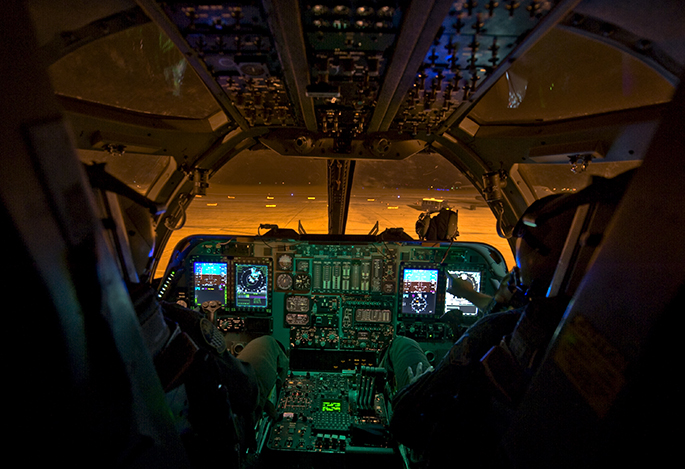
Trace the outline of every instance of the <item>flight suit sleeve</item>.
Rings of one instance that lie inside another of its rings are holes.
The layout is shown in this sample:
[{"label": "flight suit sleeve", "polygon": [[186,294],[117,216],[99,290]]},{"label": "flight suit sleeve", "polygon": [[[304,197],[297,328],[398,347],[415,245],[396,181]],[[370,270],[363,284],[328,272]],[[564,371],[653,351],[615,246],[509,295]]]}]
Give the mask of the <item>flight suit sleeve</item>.
[{"label": "flight suit sleeve", "polygon": [[488,315],[471,326],[453,346],[433,371],[420,376],[417,380],[401,389],[394,397],[392,403],[393,412],[390,424],[390,430],[399,442],[413,449],[426,449],[441,441],[446,444],[453,439],[459,440],[462,430],[472,431],[474,422],[478,422],[490,400],[487,380],[482,371],[479,360],[493,346],[498,344],[504,335],[511,333],[520,317],[520,312],[515,310]]},{"label": "flight suit sleeve", "polygon": [[217,362],[215,367],[218,381],[227,388],[229,398],[235,412],[246,414],[250,414],[256,410],[259,394],[258,380],[251,364],[240,360],[226,351],[220,353],[205,340],[200,323],[204,316],[197,312],[180,306],[174,303],[162,302],[162,307],[165,317],[177,323],[183,332],[187,333],[200,348],[213,356]]}]

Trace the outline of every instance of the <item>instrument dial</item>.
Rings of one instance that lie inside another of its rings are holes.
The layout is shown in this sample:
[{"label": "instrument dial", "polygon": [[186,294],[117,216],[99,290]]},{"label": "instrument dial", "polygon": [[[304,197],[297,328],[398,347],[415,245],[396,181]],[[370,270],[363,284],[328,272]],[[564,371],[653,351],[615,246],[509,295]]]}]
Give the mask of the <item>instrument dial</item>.
[{"label": "instrument dial", "polygon": [[302,274],[297,274],[294,280],[294,290],[303,291],[309,291],[311,288],[311,279],[309,275],[301,273]]},{"label": "instrument dial", "polygon": [[289,254],[283,254],[278,257],[278,264],[281,270],[284,270],[291,271],[293,266],[293,257]]},{"label": "instrument dial", "polygon": [[276,283],[278,289],[283,290],[290,290],[293,285],[293,279],[291,275],[286,273],[282,273],[277,276]]}]

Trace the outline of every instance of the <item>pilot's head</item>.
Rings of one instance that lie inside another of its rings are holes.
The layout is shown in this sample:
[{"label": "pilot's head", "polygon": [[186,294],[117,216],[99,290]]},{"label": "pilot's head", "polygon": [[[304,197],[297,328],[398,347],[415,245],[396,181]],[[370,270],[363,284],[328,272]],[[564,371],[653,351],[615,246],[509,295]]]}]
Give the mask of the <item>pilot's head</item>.
[{"label": "pilot's head", "polygon": [[149,209],[125,197],[119,197],[119,201],[124,222],[133,264],[138,275],[141,280],[148,277],[151,257],[154,249],[156,236],[151,213]]},{"label": "pilot's head", "polygon": [[[561,203],[567,195],[556,194],[539,199],[529,206],[517,224],[513,233],[516,238],[516,262],[520,270],[521,280],[523,284],[529,287],[529,294],[542,295],[546,293],[555,271],[575,213],[575,207],[564,209]],[[561,210],[554,209],[561,206]]]},{"label": "pilot's head", "polygon": [[[513,234],[516,238],[516,260],[520,270],[523,284],[530,286],[529,293],[537,295],[546,293],[557,266],[577,208],[588,203],[594,207],[592,226],[585,226],[582,230],[590,230],[583,235],[595,235],[601,239],[615,209],[638,168],[625,172],[609,179],[602,177],[594,177],[591,184],[577,193],[560,195],[553,195],[537,200],[526,210],[514,229]],[[594,241],[595,247],[598,241]]]}]

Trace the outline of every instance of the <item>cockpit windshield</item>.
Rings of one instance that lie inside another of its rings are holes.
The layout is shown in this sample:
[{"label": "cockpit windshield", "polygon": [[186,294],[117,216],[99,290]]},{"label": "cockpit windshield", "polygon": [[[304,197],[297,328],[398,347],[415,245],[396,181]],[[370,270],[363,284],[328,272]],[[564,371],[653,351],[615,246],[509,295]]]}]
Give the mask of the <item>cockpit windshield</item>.
[{"label": "cockpit windshield", "polygon": [[[101,106],[122,112],[113,127],[99,123],[86,131],[93,133],[81,143],[80,155],[83,162],[106,162],[108,171],[142,194],[159,196],[159,203],[172,203],[164,198],[178,193],[170,185],[159,191],[174,171],[177,181],[192,174],[193,166],[221,145],[222,136],[234,124],[237,133],[245,126],[262,127],[265,136],[276,128],[273,121],[246,119],[247,124],[227,118],[225,103],[219,103],[172,40],[154,21],[114,32],[68,51],[48,68],[53,86],[60,97],[93,105],[87,111],[96,114]],[[565,24],[554,27],[514,63],[468,113],[470,120],[485,128],[503,124],[529,124],[594,115],[666,102],[672,97],[673,85],[632,54],[579,33]],[[264,144],[237,152],[221,169],[212,168],[206,194],[182,194],[193,199],[168,240],[158,269],[164,269],[171,249],[185,236],[200,234],[259,236],[274,227],[310,234],[328,234],[332,210],[329,198],[336,181],[331,179],[326,157],[283,156]],[[352,235],[368,235],[399,228],[416,240],[415,224],[421,213],[448,207],[458,212],[458,241],[484,242],[497,248],[511,267],[513,259],[508,241],[498,237],[494,213],[468,178],[440,154],[425,146],[416,155],[396,160],[369,159],[369,154],[355,161],[350,184],[349,205],[344,210],[344,229],[331,231]],[[527,203],[550,193],[578,190],[588,184],[590,174],[607,175],[597,162],[582,177],[570,172],[567,165],[526,164],[532,156],[524,149],[519,156],[511,149],[511,169]],[[184,127],[177,137],[164,119],[172,118],[202,131],[194,134]],[[127,128],[127,116],[145,116],[149,131]],[[108,139],[122,142],[120,153],[103,138],[96,151],[93,140],[105,127]],[[136,154],[131,143],[146,138],[149,154]],[[438,115],[427,100],[421,108],[421,116]],[[431,124],[423,131],[419,125],[412,131],[430,141]],[[449,52],[454,46],[451,37],[444,36],[445,46],[435,50]],[[620,161],[618,171],[610,170],[611,175],[629,168],[633,163]],[[493,159],[486,164],[493,171],[499,164]],[[446,86],[439,78],[431,81],[435,87]],[[482,152],[477,138],[470,149]],[[447,107],[451,106],[446,89],[442,94]],[[448,68],[434,63],[441,75]],[[404,139],[405,125],[396,128]],[[414,108],[419,101],[417,95],[410,101]],[[430,99],[427,87],[420,92]],[[241,109],[238,96],[234,105]],[[405,108],[402,115],[411,116]]]},{"label": "cockpit windshield", "polygon": [[150,155],[124,152],[124,153],[79,149],[78,154],[81,161],[86,164],[104,164],[107,172],[126,184],[133,189],[143,195],[147,195],[149,190],[165,171],[171,167],[175,167],[175,162],[172,157],[161,155]]},{"label": "cockpit windshield", "polygon": [[552,121],[639,107],[670,101],[675,88],[654,70],[630,54],[603,43],[560,28],[554,28],[526,54],[514,64],[474,108],[470,117],[482,124]]},{"label": "cockpit windshield", "polygon": [[214,174],[210,180],[206,196],[196,196],[187,211],[187,223],[175,234],[184,236],[201,233],[251,235],[262,234],[270,228],[260,229],[260,225],[268,225],[297,231],[300,223],[308,233],[327,233],[327,194],[326,159],[285,157],[270,151],[247,151],[239,154]]},{"label": "cockpit windshield", "polygon": [[54,63],[49,69],[53,86],[59,95],[131,111],[162,116],[190,118],[205,118],[219,111],[219,107],[181,53],[155,23],[149,23],[106,36],[83,46]]},{"label": "cockpit windshield", "polygon": [[[198,234],[255,236],[264,233],[275,226],[309,234],[328,234],[328,211],[327,160],[319,158],[287,157],[268,151],[246,151],[237,155],[211,177],[206,195],[195,198],[186,211],[186,223],[173,233],[167,245],[158,270],[161,274],[175,245],[185,237]],[[513,265],[513,256],[506,240],[497,235],[495,217],[476,189],[461,172],[438,154],[419,154],[401,161],[358,161],[355,169],[345,234],[364,235],[392,228],[401,228],[412,238],[417,239],[415,225],[420,213],[448,207],[458,212],[458,241],[482,242],[494,246],[503,254],[508,266]]]}]

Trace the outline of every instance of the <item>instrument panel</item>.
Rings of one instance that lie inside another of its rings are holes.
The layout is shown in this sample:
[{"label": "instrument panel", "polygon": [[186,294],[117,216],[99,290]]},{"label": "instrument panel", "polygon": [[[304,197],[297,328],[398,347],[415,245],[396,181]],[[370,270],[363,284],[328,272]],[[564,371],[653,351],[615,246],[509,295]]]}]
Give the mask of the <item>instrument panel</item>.
[{"label": "instrument panel", "polygon": [[452,275],[471,282],[475,290],[493,295],[507,269],[501,255],[492,247],[479,243],[434,243],[380,241],[371,237],[315,237],[295,240],[223,236],[193,236],[178,243],[158,290],[158,298],[203,311],[224,334],[228,349],[238,355],[243,346],[252,339],[268,333],[288,348],[290,373],[275,403],[277,418],[260,433],[259,444],[265,467],[329,467],[333,469],[359,465],[368,466],[409,467],[399,462],[388,426],[390,413],[388,375],[381,362],[382,353],[399,334],[416,339],[430,361],[437,364],[466,327],[482,314],[472,303],[447,293]]},{"label": "instrument panel", "polygon": [[373,453],[386,457],[393,454],[393,450],[391,440],[384,430],[389,422],[383,395],[364,391],[371,387],[377,369],[367,368],[356,375],[348,373],[292,373],[285,382],[279,399],[278,406],[282,413],[282,418],[275,423],[266,441],[267,455],[277,454],[273,461],[283,463],[283,454],[302,453],[326,454],[336,456],[352,451],[359,454],[364,454],[364,461],[368,463],[368,447],[373,447]]},{"label": "instrument panel", "polygon": [[[270,334],[291,349],[291,366],[301,370],[333,371],[338,367],[352,367],[359,364],[373,365],[375,356],[389,345],[397,334],[412,337],[437,353],[440,346],[449,347],[460,327],[467,327],[481,314],[473,304],[447,293],[449,282],[448,273],[471,282],[475,290],[493,294],[507,269],[501,256],[493,247],[479,243],[424,243],[411,241],[391,242],[345,237],[289,240],[225,236],[192,236],[181,241],[172,255],[172,260],[159,286],[158,298],[203,311],[225,333],[228,343],[238,347],[257,335]],[[322,351],[334,358],[322,358]]]}]

